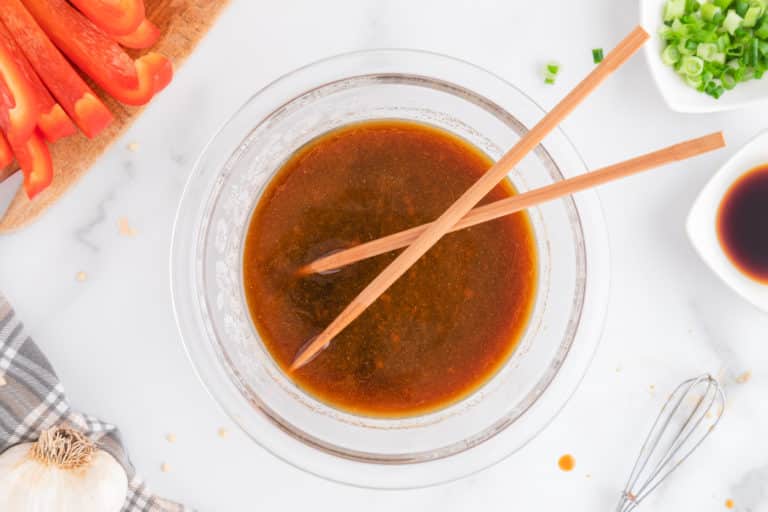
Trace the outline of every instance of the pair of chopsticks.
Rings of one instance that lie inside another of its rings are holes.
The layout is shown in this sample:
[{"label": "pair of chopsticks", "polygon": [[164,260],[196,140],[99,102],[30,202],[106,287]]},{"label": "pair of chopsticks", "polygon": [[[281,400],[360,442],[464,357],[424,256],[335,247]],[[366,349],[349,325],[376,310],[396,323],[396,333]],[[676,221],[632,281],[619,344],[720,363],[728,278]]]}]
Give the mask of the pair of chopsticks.
[{"label": "pair of chopsticks", "polygon": [[480,178],[434,222],[420,226],[324,257],[302,268],[300,272],[311,273],[335,268],[398,248],[407,247],[377,277],[373,279],[331,323],[319,335],[308,342],[297,355],[289,370],[294,371],[308,363],[400,277],[446,233],[504,216],[533,206],[673,161],[680,160],[723,147],[725,143],[720,132],[682,143],[608,167],[471,210],[475,205],[494,187],[571,112],[614,71],[629,59],[650,37],[641,27],[637,27],[608,54],[604,60],[512,148]]}]

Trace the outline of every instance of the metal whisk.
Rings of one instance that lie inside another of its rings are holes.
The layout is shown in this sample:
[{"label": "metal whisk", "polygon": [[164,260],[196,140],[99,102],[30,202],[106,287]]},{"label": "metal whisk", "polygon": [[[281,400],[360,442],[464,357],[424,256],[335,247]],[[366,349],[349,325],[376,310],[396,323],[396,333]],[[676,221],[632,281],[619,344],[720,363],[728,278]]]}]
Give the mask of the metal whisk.
[{"label": "metal whisk", "polygon": [[712,376],[706,374],[685,381],[677,387],[663,406],[652,427],[641,449],[616,509],[617,512],[628,512],[633,510],[674,471],[690,456],[716,426],[722,416],[725,404],[725,395],[720,385]]}]

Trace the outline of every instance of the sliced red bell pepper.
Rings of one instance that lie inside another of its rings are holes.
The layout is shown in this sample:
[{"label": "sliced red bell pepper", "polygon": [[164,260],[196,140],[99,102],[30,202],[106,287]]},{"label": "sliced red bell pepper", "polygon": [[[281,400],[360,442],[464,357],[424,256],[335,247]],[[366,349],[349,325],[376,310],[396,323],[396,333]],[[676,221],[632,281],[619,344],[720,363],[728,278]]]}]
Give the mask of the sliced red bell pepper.
[{"label": "sliced red bell pepper", "polygon": [[15,107],[15,102],[11,93],[1,73],[0,76],[0,106],[9,109]]},{"label": "sliced red bell pepper", "polygon": [[76,7],[95,24],[110,35],[119,36],[132,34],[145,19],[145,8],[143,0],[70,0]]},{"label": "sliced red bell pepper", "polygon": [[56,102],[27,61],[27,64],[30,68],[33,84],[37,90],[42,101],[41,106],[41,111],[37,125],[44,136],[49,142],[54,142],[59,139],[77,133],[77,129],[60,105]]},{"label": "sliced red bell pepper", "polygon": [[171,82],[173,75],[173,67],[170,61],[162,55],[155,53],[149,53],[136,60],[136,67],[139,79],[139,87],[132,90],[118,90],[108,91],[120,102],[130,105],[144,105],[157,93],[164,89]]},{"label": "sliced red bell pepper", "polygon": [[146,18],[137,28],[135,31],[130,34],[122,36],[115,36],[114,38],[121,46],[134,49],[142,49],[149,48],[155,44],[159,39],[161,35],[161,30]]},{"label": "sliced red bell pepper", "polygon": [[53,98],[37,75],[10,32],[0,20],[0,34],[8,41],[14,54],[18,56],[17,62],[31,82],[40,105],[40,114],[37,125],[41,130],[46,139],[52,142],[60,138],[74,134],[77,130],[65,113]]},{"label": "sliced red bell pepper", "polygon": [[8,139],[11,144],[15,142],[21,143],[30,137],[36,126],[41,112],[41,99],[33,82],[34,71],[30,76],[30,68],[26,64],[24,56],[20,51],[4,26],[0,23],[0,76],[2,80],[3,96],[2,112],[0,116],[0,124]]},{"label": "sliced red bell pepper", "polygon": [[63,53],[107,92],[119,101],[132,105],[144,105],[171,80],[173,72],[171,63],[164,57],[157,54],[148,54],[134,62],[118,44],[76,10],[65,0],[23,0],[23,2],[53,42]]},{"label": "sliced red bell pepper", "polygon": [[8,166],[12,163],[14,159],[14,155],[9,143],[1,131],[0,134],[0,170]]},{"label": "sliced red bell pepper", "polygon": [[65,0],[21,0],[55,45],[79,68],[98,83],[114,83],[126,88],[134,88],[138,86],[138,79],[133,61],[114,41],[76,10]]},{"label": "sliced red bell pepper", "polygon": [[24,176],[23,186],[29,199],[33,199],[36,195],[46,188],[51,184],[53,177],[53,168],[52,159],[46,143],[42,136],[39,132],[35,131],[28,139],[25,143],[18,144],[11,142],[11,146]]},{"label": "sliced red bell pepper", "polygon": [[42,113],[38,122],[38,127],[47,141],[54,142],[62,138],[77,134],[77,129],[60,105],[54,101],[49,94],[48,97],[51,101],[51,105],[50,110],[46,113]]},{"label": "sliced red bell pepper", "polygon": [[92,138],[99,134],[113,119],[112,114],[52,43],[31,15],[19,0],[0,0],[0,19],[11,32],[35,71],[65,111],[87,137]]}]

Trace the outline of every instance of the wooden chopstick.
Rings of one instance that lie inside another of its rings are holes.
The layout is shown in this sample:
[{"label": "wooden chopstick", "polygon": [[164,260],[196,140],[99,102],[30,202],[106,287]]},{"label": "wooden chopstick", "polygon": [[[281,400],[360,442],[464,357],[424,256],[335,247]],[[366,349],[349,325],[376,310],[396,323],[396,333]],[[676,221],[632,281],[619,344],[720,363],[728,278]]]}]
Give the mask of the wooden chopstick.
[{"label": "wooden chopstick", "polygon": [[451,205],[437,220],[432,223],[393,261],[356,296],[352,301],[318,336],[307,342],[294,359],[289,370],[294,372],[308,362],[331,342],[333,338],[353,321],[402,275],[445,234],[455,225],[518,163],[531,151],[569,114],[614,71],[631,57],[649,38],[648,33],[638,26],[609,53],[606,58],[535,126],[521,138],[515,146],[510,150]]},{"label": "wooden chopstick", "polygon": [[[473,209],[458,222],[450,231],[456,231],[518,212],[545,202],[553,200],[584,190],[673,162],[686,159],[724,147],[725,142],[721,131],[689,140],[578,176],[554,183],[550,185]],[[299,269],[300,276],[337,269],[356,262],[408,246],[431,225],[427,223],[321,257]]]}]

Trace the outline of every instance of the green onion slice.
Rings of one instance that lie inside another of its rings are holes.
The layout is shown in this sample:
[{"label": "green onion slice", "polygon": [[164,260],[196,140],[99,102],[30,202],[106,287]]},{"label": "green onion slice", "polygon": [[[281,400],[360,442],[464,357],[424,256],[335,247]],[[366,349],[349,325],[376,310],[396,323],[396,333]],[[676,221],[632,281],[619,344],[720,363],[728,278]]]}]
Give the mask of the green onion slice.
[{"label": "green onion slice", "polygon": [[683,74],[689,77],[693,77],[698,76],[702,74],[704,70],[704,62],[701,58],[693,56],[686,56],[682,58],[681,65],[681,70]]}]

